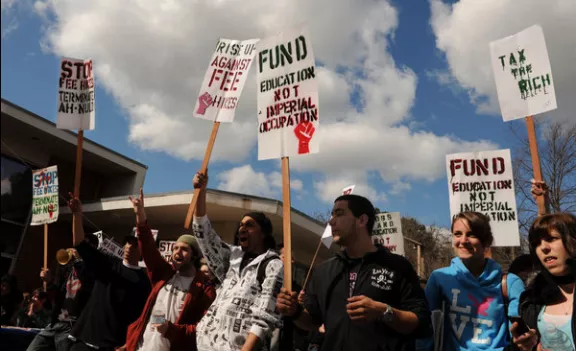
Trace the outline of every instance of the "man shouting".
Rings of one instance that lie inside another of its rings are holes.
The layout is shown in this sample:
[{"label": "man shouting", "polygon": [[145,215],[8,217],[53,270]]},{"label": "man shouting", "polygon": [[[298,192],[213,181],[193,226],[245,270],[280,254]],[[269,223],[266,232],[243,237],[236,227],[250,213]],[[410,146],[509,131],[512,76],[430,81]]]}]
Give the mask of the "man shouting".
[{"label": "man shouting", "polygon": [[185,234],[179,237],[173,249],[171,265],[162,257],[155,244],[150,228],[147,223],[147,218],[144,207],[144,196],[142,190],[138,199],[129,198],[132,202],[136,216],[137,231],[139,243],[152,285],[152,291],[140,316],[129,328],[127,337],[126,350],[159,351],[190,350],[196,350],[196,325],[205,314],[215,297],[215,287],[206,275],[198,269],[201,256],[195,237]]}]

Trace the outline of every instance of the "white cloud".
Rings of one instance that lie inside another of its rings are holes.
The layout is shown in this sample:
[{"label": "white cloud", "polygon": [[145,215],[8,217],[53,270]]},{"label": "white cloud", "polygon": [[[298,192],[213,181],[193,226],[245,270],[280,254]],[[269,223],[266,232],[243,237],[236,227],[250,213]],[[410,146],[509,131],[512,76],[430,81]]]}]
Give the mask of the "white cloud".
[{"label": "white cloud", "polygon": [[368,185],[365,172],[360,171],[355,174],[351,173],[346,174],[332,175],[320,181],[315,181],[313,185],[317,193],[320,200],[328,204],[333,202],[338,196],[342,195],[342,190],[349,185],[355,184],[354,194],[360,195],[366,197],[372,201],[375,206],[379,203],[387,202],[387,197],[385,193],[377,191],[374,187]]},{"label": "white cloud", "polygon": [[[432,13],[431,24],[435,34],[437,47],[445,53],[449,68],[449,73],[460,86],[468,91],[471,101],[476,104],[479,112],[499,115],[497,94],[489,57],[489,42],[514,34],[535,24],[540,24],[543,28],[552,68],[559,109],[551,113],[554,118],[573,119],[576,102],[573,97],[576,86],[576,70],[573,65],[576,60],[576,21],[576,1],[554,0],[545,1],[535,0],[525,0],[520,3],[515,0],[463,0],[453,5],[446,4],[439,0],[430,0]],[[437,76],[441,83],[451,84],[452,80],[440,72]]]},{"label": "white cloud", "polygon": [[[108,1],[47,0],[36,3],[36,10],[48,23],[43,43],[56,55],[75,57],[90,57],[94,60],[97,84],[107,90],[127,112],[130,126],[129,139],[142,149],[162,151],[185,160],[202,159],[212,125],[206,121],[192,118],[192,111],[204,73],[216,41],[220,37],[240,39],[262,37],[303,22],[308,22],[315,56],[322,65],[318,70],[321,122],[318,135],[321,140],[321,154],[291,159],[292,168],[298,171],[320,172],[324,177],[317,189],[321,198],[329,198],[327,191],[343,175],[356,174],[367,185],[368,174],[379,174],[383,181],[393,184],[415,180],[432,180],[444,175],[444,154],[456,151],[468,151],[497,147],[488,141],[469,142],[420,130],[416,132],[402,125],[411,120],[410,112],[415,100],[417,77],[411,69],[396,64],[388,51],[388,43],[398,25],[398,12],[386,1],[358,0],[292,0],[239,2],[230,0],[212,1]],[[255,146],[257,137],[255,76],[251,74],[248,78],[234,124],[221,125],[212,160],[244,161]],[[223,179],[221,187],[246,192],[240,179]],[[251,191],[266,194],[276,193],[274,185],[259,191],[246,179]],[[365,185],[365,191],[376,199],[386,199],[384,195]],[[250,176],[253,170],[241,167],[229,170]],[[355,107],[351,103],[352,98],[359,103]],[[266,175],[262,174],[263,179],[272,180]]]},{"label": "white cloud", "polygon": [[1,25],[1,37],[2,39],[6,38],[9,34],[18,28],[19,23],[16,17],[16,12],[14,8],[13,8],[17,0],[0,0]]},{"label": "white cloud", "polygon": [[[272,172],[267,174],[262,172],[256,172],[249,164],[244,166],[236,167],[218,174],[217,179],[219,182],[217,188],[221,190],[259,196],[274,198],[278,198],[282,191],[282,176],[280,172]],[[303,187],[302,181],[297,179],[291,179],[291,190],[298,192],[302,191]]]}]

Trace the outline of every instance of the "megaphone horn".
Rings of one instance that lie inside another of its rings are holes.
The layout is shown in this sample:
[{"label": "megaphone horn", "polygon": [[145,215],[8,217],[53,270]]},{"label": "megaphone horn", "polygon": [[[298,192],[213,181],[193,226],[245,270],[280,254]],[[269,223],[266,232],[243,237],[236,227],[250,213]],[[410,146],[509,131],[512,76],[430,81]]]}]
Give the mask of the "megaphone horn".
[{"label": "megaphone horn", "polygon": [[73,258],[73,254],[69,251],[65,249],[59,249],[56,254],[56,258],[57,262],[61,265],[65,265],[69,263],[72,259]]}]

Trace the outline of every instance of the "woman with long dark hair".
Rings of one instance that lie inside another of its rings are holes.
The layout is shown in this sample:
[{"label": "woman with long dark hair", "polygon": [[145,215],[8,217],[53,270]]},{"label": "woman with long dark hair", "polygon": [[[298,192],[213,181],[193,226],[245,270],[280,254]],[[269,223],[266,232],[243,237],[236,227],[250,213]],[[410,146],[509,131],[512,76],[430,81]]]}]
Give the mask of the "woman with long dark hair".
[{"label": "woman with long dark hair", "polygon": [[525,292],[521,296],[519,309],[522,320],[513,323],[511,330],[514,337],[513,342],[516,347],[523,351],[534,350],[575,351],[576,338],[575,304],[574,295],[576,276],[576,216],[566,213],[545,215],[537,218],[530,228],[529,233],[530,252],[540,270],[539,274]]}]

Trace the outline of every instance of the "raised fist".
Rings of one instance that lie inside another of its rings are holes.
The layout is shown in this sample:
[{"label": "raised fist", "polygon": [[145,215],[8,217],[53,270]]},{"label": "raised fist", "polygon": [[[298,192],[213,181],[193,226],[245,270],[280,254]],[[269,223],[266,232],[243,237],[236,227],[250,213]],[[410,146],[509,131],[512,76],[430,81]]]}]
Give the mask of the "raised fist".
[{"label": "raised fist", "polygon": [[81,214],[82,212],[82,205],[78,197],[76,197],[71,193],[69,193],[70,199],[68,203],[68,205],[70,209],[73,214]]},{"label": "raised fist", "polygon": [[208,92],[205,92],[205,93],[198,97],[198,107],[196,111],[196,113],[200,115],[204,115],[206,111],[207,108],[212,104],[213,100],[211,96]]},{"label": "raised fist", "polygon": [[315,132],[315,128],[312,122],[307,121],[303,121],[295,127],[294,132],[299,141],[298,150],[298,154],[305,154],[309,153],[309,143],[312,137]]},{"label": "raised fist", "polygon": [[206,169],[206,173],[197,172],[193,179],[193,185],[194,189],[205,189],[207,185],[208,181],[208,178],[207,171]]}]

